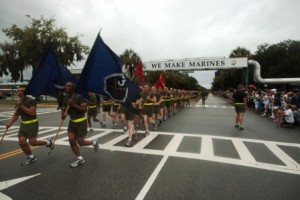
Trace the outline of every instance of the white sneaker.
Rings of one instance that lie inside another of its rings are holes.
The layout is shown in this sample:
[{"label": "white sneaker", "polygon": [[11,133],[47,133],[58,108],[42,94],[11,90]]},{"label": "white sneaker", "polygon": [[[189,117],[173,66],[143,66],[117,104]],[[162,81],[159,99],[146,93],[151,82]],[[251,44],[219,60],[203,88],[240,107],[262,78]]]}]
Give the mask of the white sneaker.
[{"label": "white sneaker", "polygon": [[93,146],[94,147],[94,151],[97,152],[98,152],[99,148],[99,144],[97,139],[93,140],[96,142]]},{"label": "white sneaker", "polygon": [[85,162],[85,160],[83,159],[77,159],[76,161],[70,164],[70,167],[73,168],[80,166],[78,165],[83,165]]}]

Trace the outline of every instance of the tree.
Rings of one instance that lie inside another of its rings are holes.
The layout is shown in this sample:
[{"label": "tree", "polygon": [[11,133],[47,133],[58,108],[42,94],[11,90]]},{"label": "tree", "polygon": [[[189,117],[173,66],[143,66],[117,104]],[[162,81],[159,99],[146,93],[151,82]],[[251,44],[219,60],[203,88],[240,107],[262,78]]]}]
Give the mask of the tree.
[{"label": "tree", "polygon": [[[242,83],[246,77],[245,70],[237,69],[219,69],[215,74],[215,79],[214,77],[213,85],[214,89],[220,89],[225,90],[228,88],[235,88],[238,83]],[[231,58],[247,57],[250,59],[252,56],[251,52],[245,48],[243,47],[238,47],[232,51],[229,56]]]},{"label": "tree", "polygon": [[29,18],[29,24],[23,28],[21,28],[14,24],[9,28],[1,29],[10,40],[10,42],[0,43],[0,47],[3,53],[0,52],[0,75],[6,74],[10,71],[13,81],[23,80],[23,70],[32,66],[34,72],[38,65],[48,45],[51,43],[56,51],[60,63],[66,66],[74,65],[74,61],[80,61],[84,59],[84,55],[87,55],[89,51],[89,47],[82,44],[79,39],[80,35],[69,37],[64,28],[56,28],[55,23],[55,19],[45,19],[42,15],[40,19],[33,19],[28,15],[25,16]]},{"label": "tree", "polygon": [[[253,59],[259,62],[261,66],[261,76],[264,78],[295,78],[299,77],[300,73],[300,41],[291,40],[287,40],[276,44],[271,45],[267,44],[263,44],[259,46],[253,57]],[[274,85],[272,86],[283,90],[289,87],[289,85],[284,85]]]},{"label": "tree", "polygon": [[[290,40],[285,41],[270,45],[266,43],[264,43],[258,46],[257,49],[253,55],[249,54],[243,49],[239,47],[230,54],[230,56],[241,56],[248,55],[248,57],[259,62],[261,66],[261,77],[266,78],[298,78],[300,74],[300,41]],[[234,70],[227,70],[233,73],[228,75],[224,70],[218,70],[215,75],[215,78],[213,82],[214,89],[227,89],[232,81],[233,80],[242,80],[240,76],[235,73]],[[256,84],[260,88],[265,87],[261,84],[255,83],[253,79],[253,69],[249,67],[249,74],[248,72],[249,80],[249,84]],[[290,84],[272,84],[272,88],[276,88],[280,90],[285,90],[291,88]]]},{"label": "tree", "polygon": [[137,68],[138,63],[141,59],[139,55],[131,49],[126,49],[123,54],[120,55],[121,60],[123,64],[124,66],[125,64],[125,68],[129,74],[130,77],[132,77],[135,69],[136,66]]}]

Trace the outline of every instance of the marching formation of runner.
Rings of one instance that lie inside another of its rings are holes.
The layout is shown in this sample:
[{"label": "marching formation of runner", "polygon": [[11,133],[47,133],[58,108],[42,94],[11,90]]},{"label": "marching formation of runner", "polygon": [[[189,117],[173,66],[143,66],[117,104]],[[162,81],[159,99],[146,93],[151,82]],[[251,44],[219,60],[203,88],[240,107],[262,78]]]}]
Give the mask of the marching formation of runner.
[{"label": "marching formation of runner", "polygon": [[155,86],[151,87],[148,85],[141,86],[141,87],[142,91],[140,95],[141,97],[131,104],[132,107],[125,106],[115,102],[104,96],[100,104],[103,108],[103,117],[101,126],[103,128],[107,127],[106,122],[106,117],[107,115],[112,117],[112,128],[117,128],[119,122],[123,130],[123,134],[128,134],[128,139],[125,145],[128,147],[132,147],[132,141],[137,139],[137,129],[144,130],[144,135],[145,137],[151,133],[149,132],[158,130],[159,126],[162,126],[163,122],[177,113],[177,112],[202,98],[202,102],[207,96],[207,92],[204,98],[201,92],[183,90],[179,90],[171,88],[163,87],[165,88],[159,87],[158,90]]},{"label": "marching formation of runner", "polygon": [[[70,118],[68,129],[68,136],[71,149],[77,159],[69,165],[73,168],[85,164],[85,160],[80,152],[79,146],[85,146],[92,145],[96,153],[100,147],[97,140],[90,141],[85,139],[88,132],[93,132],[93,123],[96,122],[98,126],[116,129],[120,125],[123,129],[122,134],[128,134],[128,139],[124,145],[127,147],[132,147],[132,140],[138,140],[137,130],[144,130],[144,136],[149,135],[151,131],[157,131],[164,121],[173,116],[179,111],[197,102],[201,99],[204,101],[207,96],[207,93],[196,91],[179,90],[171,88],[163,87],[156,88],[155,86],[151,87],[148,85],[141,86],[140,98],[139,98],[129,106],[115,102],[106,96],[95,94],[90,92],[88,100],[79,94],[74,92],[75,84],[71,82],[67,82],[65,86],[65,90],[63,98],[63,104],[61,107],[61,119],[65,120],[69,114]],[[18,90],[18,94],[21,100],[16,103],[16,110],[11,120],[6,125],[6,131],[21,115],[22,121],[18,135],[20,147],[28,158],[21,165],[25,165],[33,163],[38,160],[32,153],[27,141],[28,139],[31,146],[37,146],[44,145],[52,150],[56,139],[50,138],[46,140],[37,140],[39,124],[37,120],[36,107],[36,101],[24,94],[26,88],[22,86]],[[112,117],[112,127],[106,125],[107,117]],[[97,119],[97,114],[101,112],[101,104],[102,106],[102,120]]]}]

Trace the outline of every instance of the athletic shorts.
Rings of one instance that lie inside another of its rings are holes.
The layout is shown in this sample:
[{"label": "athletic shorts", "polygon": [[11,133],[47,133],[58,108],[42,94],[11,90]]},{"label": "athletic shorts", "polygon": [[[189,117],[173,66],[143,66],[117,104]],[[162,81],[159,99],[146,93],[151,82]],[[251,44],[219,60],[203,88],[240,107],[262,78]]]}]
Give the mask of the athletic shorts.
[{"label": "athletic shorts", "polygon": [[165,105],[165,101],[162,101],[160,104],[160,108],[165,108],[166,104]]},{"label": "athletic shorts", "polygon": [[125,109],[125,114],[126,120],[134,120],[135,118],[135,114],[129,110],[127,109]]},{"label": "athletic shorts", "polygon": [[235,109],[236,113],[245,113],[245,108],[243,104],[241,105],[235,105]]},{"label": "athletic shorts", "polygon": [[152,117],[154,112],[153,105],[147,106],[144,105],[143,109],[142,110],[142,115],[147,115],[148,117]]},{"label": "athletic shorts", "polygon": [[81,122],[76,123],[71,121],[70,119],[68,127],[68,132],[72,132],[76,134],[77,138],[84,138],[87,134],[87,121],[85,120]]},{"label": "athletic shorts", "polygon": [[21,123],[20,128],[18,133],[18,137],[23,136],[30,139],[37,137],[38,133],[39,126],[39,122],[38,121],[30,124],[25,124]]},{"label": "athletic shorts", "polygon": [[117,112],[119,107],[119,105],[115,105],[114,103],[113,107],[112,111],[113,109],[113,112]]},{"label": "athletic shorts", "polygon": [[110,112],[111,110],[111,104],[106,104],[108,105],[103,105],[103,109],[102,107],[103,112]]},{"label": "athletic shorts", "polygon": [[154,105],[154,114],[160,114],[160,105]]},{"label": "athletic shorts", "polygon": [[95,107],[93,108],[88,108],[88,110],[87,115],[90,116],[96,116],[97,114],[97,108]]}]

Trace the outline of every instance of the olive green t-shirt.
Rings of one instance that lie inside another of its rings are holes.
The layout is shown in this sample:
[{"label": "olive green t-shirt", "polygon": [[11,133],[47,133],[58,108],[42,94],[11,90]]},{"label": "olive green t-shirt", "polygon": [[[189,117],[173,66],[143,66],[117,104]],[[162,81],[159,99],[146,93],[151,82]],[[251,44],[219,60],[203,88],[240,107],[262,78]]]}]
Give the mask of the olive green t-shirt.
[{"label": "olive green t-shirt", "polygon": [[[28,97],[23,97],[21,100],[21,101],[24,105],[24,106],[28,108],[32,107],[36,107],[36,103],[35,100],[32,99]],[[18,112],[21,117],[22,121],[26,121],[35,119],[37,118],[36,114],[35,116],[29,115],[21,109],[19,107]]]},{"label": "olive green t-shirt", "polygon": [[[86,102],[84,98],[79,94],[73,93],[73,94],[65,96],[63,100],[64,107],[66,108],[67,106],[68,100],[72,97],[73,102],[78,105],[79,105]],[[68,110],[68,115],[70,115],[70,118],[73,120],[77,119],[82,118],[85,116],[85,112],[80,111],[77,109],[73,107],[70,107]]]}]

